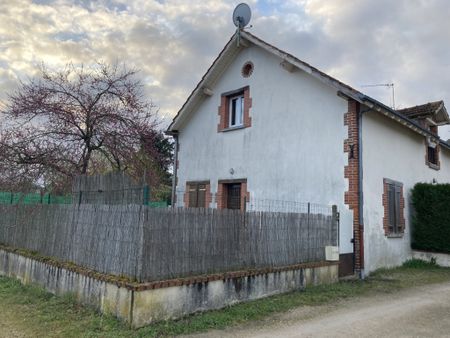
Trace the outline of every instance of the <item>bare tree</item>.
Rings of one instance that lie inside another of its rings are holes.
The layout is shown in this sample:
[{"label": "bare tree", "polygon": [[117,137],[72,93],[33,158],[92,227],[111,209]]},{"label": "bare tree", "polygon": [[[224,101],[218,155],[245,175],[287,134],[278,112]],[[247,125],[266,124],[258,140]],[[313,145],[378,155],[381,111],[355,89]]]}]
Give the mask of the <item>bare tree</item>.
[{"label": "bare tree", "polygon": [[136,71],[127,69],[124,65],[111,66],[100,63],[90,68],[76,67],[70,63],[63,71],[50,71],[45,67],[41,66],[41,76],[26,83],[22,82],[17,91],[9,95],[4,112],[3,128],[0,132],[0,160],[8,170],[7,175],[16,174],[24,179],[47,184],[69,184],[73,175],[99,173],[110,170],[129,171],[136,175],[142,175],[145,171],[151,178],[152,172],[145,167],[149,162],[161,164],[165,161],[157,146],[162,134],[157,129],[157,111],[154,105],[144,97],[141,83],[136,78]]}]

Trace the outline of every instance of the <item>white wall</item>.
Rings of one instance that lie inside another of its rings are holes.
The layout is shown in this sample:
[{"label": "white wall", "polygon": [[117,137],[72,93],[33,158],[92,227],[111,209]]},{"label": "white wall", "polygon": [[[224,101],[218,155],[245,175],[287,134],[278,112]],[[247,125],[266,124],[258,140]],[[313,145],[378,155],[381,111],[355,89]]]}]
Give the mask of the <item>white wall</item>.
[{"label": "white wall", "polygon": [[[375,112],[368,112],[363,114],[362,124],[363,156],[364,225],[365,271],[369,272],[381,267],[399,265],[413,255],[410,246],[411,227],[410,218],[411,188],[418,182],[432,182],[434,177],[439,183],[450,182],[450,151],[441,147],[440,156],[441,167],[439,171],[429,168],[425,163],[425,138],[380,114]],[[403,183],[403,192],[405,200],[405,220],[406,226],[404,236],[400,238],[387,238],[384,233],[383,224],[384,209],[382,204],[383,184],[383,178],[388,178]]]},{"label": "white wall", "polygon": [[[344,203],[344,193],[349,185],[344,177],[344,167],[347,163],[347,155],[343,151],[343,142],[347,135],[347,129],[343,123],[343,115],[347,110],[347,102],[336,95],[336,91],[301,71],[290,73],[286,71],[279,65],[281,60],[257,47],[249,47],[241,52],[213,88],[214,95],[206,99],[180,130],[179,142],[180,146],[177,195],[178,203],[183,204],[181,191],[185,189],[185,182],[193,180],[210,180],[212,193],[217,192],[217,181],[221,179],[246,178],[251,199],[264,199],[309,202],[331,205],[336,203],[341,213],[341,229],[340,240],[342,253],[352,252],[352,214]],[[254,101],[250,113],[252,124],[250,128],[218,133],[217,126],[219,122],[218,109],[221,94],[236,89],[250,85],[250,95]],[[254,72],[250,78],[241,77],[241,66],[250,59],[254,65]],[[230,168],[234,168],[234,175],[230,174]]]}]

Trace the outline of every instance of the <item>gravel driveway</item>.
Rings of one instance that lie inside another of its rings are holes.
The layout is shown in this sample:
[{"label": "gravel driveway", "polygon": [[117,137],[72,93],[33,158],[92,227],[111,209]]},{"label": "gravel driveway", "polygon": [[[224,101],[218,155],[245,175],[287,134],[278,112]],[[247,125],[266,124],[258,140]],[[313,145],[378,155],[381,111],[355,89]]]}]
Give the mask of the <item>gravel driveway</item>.
[{"label": "gravel driveway", "polygon": [[211,331],[205,334],[190,337],[268,337],[272,338],[281,337],[418,337],[450,337],[450,283],[445,283],[401,291],[397,293],[367,297],[355,298],[349,301],[342,301],[332,306],[302,307],[281,315],[269,319],[263,322],[259,322],[241,327],[232,328],[225,331]]}]

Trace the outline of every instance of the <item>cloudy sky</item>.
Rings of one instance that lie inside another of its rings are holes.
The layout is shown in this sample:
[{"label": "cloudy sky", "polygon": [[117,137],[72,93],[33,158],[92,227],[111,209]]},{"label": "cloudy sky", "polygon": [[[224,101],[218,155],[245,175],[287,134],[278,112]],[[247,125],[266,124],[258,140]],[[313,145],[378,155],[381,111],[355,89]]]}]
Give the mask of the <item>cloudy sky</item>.
[{"label": "cloudy sky", "polygon": [[[177,111],[206,70],[235,30],[231,17],[233,9],[240,1],[209,0],[199,1],[165,0],[102,0],[98,1],[76,0],[0,0],[0,99],[5,99],[6,93],[16,87],[19,79],[25,80],[36,73],[38,65],[44,62],[52,68],[62,67],[68,62],[88,64],[100,60],[112,63],[119,61],[139,69],[148,94],[168,121]],[[443,0],[247,0],[253,12],[250,32],[387,104],[392,106],[390,89],[385,87],[361,88],[365,84],[394,83],[397,108],[443,99],[450,110],[450,2]],[[443,138],[450,138],[450,128],[441,133]]]}]

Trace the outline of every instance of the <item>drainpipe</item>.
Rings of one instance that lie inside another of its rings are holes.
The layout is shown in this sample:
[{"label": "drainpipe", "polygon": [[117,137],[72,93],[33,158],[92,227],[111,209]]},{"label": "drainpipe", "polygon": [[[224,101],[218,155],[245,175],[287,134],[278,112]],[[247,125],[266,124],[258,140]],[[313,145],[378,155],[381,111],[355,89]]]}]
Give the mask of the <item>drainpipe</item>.
[{"label": "drainpipe", "polygon": [[174,147],[173,174],[172,181],[171,202],[171,207],[174,208],[176,203],[176,192],[177,178],[177,174],[178,150],[179,146],[178,141],[178,131],[174,131],[170,133],[172,137],[173,137],[175,142]]},{"label": "drainpipe", "polygon": [[363,148],[362,135],[362,119],[363,113],[370,111],[372,109],[361,110],[361,105],[359,105],[358,122],[358,196],[359,200],[358,207],[358,213],[359,217],[358,221],[360,229],[360,242],[359,240],[360,249],[359,247],[361,267],[360,272],[360,279],[365,279],[364,266],[364,218],[363,213],[364,209],[363,205],[364,201],[363,194],[363,159],[362,152]]}]

